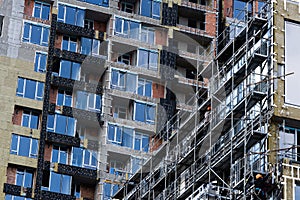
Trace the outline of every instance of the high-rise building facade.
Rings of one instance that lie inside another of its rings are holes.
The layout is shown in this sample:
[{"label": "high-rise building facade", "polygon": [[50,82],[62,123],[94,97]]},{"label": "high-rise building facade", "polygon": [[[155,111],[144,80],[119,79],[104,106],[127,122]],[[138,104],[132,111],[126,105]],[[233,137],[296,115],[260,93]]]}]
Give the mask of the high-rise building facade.
[{"label": "high-rise building facade", "polygon": [[299,106],[297,91],[297,78],[300,72],[297,67],[298,37],[300,30],[299,5],[296,1],[190,0],[173,1],[145,0],[0,0],[0,98],[2,114],[0,120],[1,139],[0,154],[0,198],[8,200],[21,199],[98,199],[287,199],[300,199],[300,170],[298,150],[300,141]]}]

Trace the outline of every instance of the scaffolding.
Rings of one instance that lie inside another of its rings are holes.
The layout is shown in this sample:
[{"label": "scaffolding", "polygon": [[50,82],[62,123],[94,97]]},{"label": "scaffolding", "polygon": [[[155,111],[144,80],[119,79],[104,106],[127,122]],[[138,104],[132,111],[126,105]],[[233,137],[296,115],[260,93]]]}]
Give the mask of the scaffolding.
[{"label": "scaffolding", "polygon": [[256,194],[254,186],[254,178],[256,174],[266,175],[274,169],[267,162],[266,154],[256,153],[265,151],[268,132],[268,126],[271,114],[271,110],[272,58],[271,52],[272,8],[271,2],[266,2],[265,6],[258,12],[249,12],[247,5],[254,2],[249,0],[246,4],[244,13],[247,13],[244,21],[233,21],[224,31],[220,33],[216,40],[218,48],[213,50],[209,56],[205,55],[209,62],[198,62],[197,69],[197,77],[204,75],[210,79],[209,87],[196,85],[196,93],[190,100],[193,110],[179,110],[166,124],[152,141],[152,146],[160,146],[156,150],[151,152],[151,156],[117,193],[115,198],[134,199],[153,199],[157,200],[174,199],[256,199]]}]

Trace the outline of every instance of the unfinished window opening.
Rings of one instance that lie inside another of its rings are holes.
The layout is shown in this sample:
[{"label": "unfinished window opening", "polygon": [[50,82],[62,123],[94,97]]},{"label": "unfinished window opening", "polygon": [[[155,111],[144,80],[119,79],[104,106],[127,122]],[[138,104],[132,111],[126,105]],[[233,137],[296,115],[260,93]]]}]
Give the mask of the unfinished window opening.
[{"label": "unfinished window opening", "polygon": [[85,19],[84,22],[84,28],[91,29],[95,28],[94,27],[94,20]]},{"label": "unfinished window opening", "polygon": [[121,10],[128,13],[134,13],[134,4],[133,3],[123,2],[121,4]]},{"label": "unfinished window opening", "polygon": [[188,26],[193,28],[197,28],[197,21],[194,19],[188,19]]},{"label": "unfinished window opening", "polygon": [[4,21],[4,16],[0,15],[0,38],[2,36],[2,32]]}]

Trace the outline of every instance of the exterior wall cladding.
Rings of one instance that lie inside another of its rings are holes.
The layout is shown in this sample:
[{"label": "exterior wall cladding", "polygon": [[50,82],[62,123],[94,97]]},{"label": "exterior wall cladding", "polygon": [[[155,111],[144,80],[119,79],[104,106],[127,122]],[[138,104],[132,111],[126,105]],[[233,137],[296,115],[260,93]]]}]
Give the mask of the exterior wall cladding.
[{"label": "exterior wall cladding", "polygon": [[295,62],[300,44],[296,37],[300,34],[299,4],[292,1],[196,0],[167,1],[162,0],[0,0],[0,149],[0,199],[10,200],[21,199],[62,199],[66,200],[151,199],[160,200],[191,199],[300,199],[300,108],[300,104],[295,85],[300,72]]}]

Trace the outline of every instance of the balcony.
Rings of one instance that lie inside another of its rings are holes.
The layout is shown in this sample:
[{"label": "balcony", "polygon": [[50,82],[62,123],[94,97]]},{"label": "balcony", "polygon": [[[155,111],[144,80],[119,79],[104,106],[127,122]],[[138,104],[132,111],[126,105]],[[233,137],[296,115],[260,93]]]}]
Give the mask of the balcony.
[{"label": "balcony", "polygon": [[51,132],[47,131],[46,136],[46,141],[53,142],[53,143],[62,144],[70,146],[74,146],[79,147],[80,145],[80,138],[73,137],[68,135],[59,134],[54,132]]},{"label": "balcony", "polygon": [[53,200],[63,199],[66,200],[76,200],[76,197],[74,196],[69,195],[65,194],[57,193],[49,191],[42,190],[41,193],[41,195],[42,199]]},{"label": "balcony", "polygon": [[200,2],[192,2],[188,0],[182,0],[180,6],[186,7],[192,9],[194,9],[200,11],[208,11],[212,12],[216,10],[216,9],[211,6],[207,6],[206,4],[207,3],[200,0]]},{"label": "balcony", "polygon": [[88,83],[83,81],[78,81],[71,79],[61,77],[54,75],[52,75],[51,82],[52,85],[54,86],[61,87],[59,88],[73,91],[71,90],[78,90],[90,92],[98,94],[100,94],[103,92],[102,89],[102,85],[92,83]]},{"label": "balcony", "polygon": [[79,180],[84,183],[93,184],[95,184],[97,181],[97,169],[92,169],[84,167],[81,167],[69,165],[58,163],[50,163],[49,161],[45,161],[44,164],[44,170],[50,171],[50,168],[53,168],[56,173],[58,173],[72,176],[75,179]]},{"label": "balcony", "polygon": [[26,197],[31,198],[32,196],[32,188],[26,188],[16,185],[15,185],[4,183],[3,191],[4,193],[13,195],[18,196]]},{"label": "balcony", "polygon": [[77,62],[82,63],[83,69],[81,70],[85,71],[94,72],[101,75],[103,74],[107,67],[106,64],[106,59],[107,59],[105,55],[87,55],[75,52],[67,51],[68,50],[63,50],[56,48],[54,50],[54,57],[58,58],[59,59],[64,59],[73,61]]},{"label": "balcony", "polygon": [[91,38],[95,38],[95,37],[101,40],[105,39],[104,38],[105,33],[103,32],[96,31],[92,29],[79,26],[68,24],[61,22],[57,22],[57,24],[56,28],[57,32],[62,33],[68,35],[77,36],[81,36]]}]

